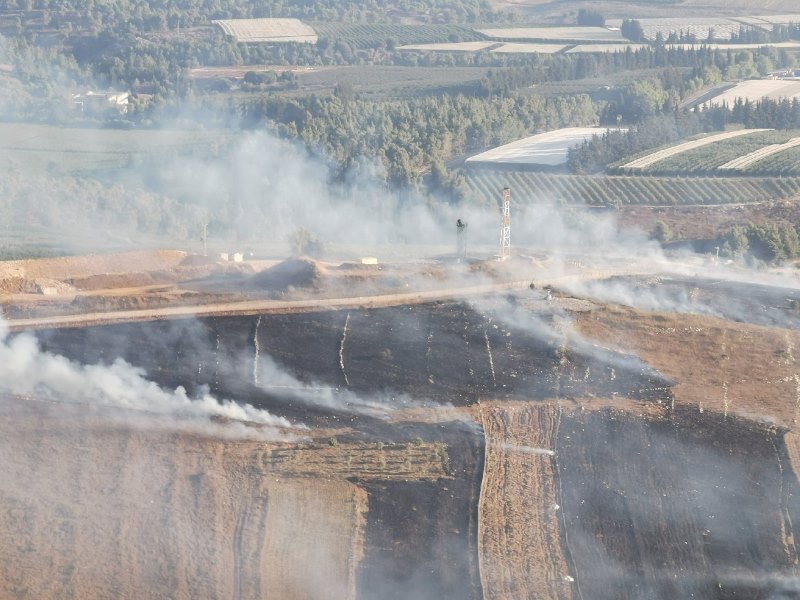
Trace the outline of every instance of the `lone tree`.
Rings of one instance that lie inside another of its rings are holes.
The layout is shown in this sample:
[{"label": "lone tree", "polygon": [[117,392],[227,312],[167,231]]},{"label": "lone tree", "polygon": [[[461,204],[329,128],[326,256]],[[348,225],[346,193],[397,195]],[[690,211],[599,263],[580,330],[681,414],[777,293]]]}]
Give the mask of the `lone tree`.
[{"label": "lone tree", "polygon": [[652,239],[654,239],[661,243],[669,242],[672,238],[672,233],[668,225],[663,221],[659,220],[655,225],[651,235]]},{"label": "lone tree", "polygon": [[309,230],[303,227],[299,227],[290,234],[288,239],[292,253],[298,256],[305,255],[317,259],[321,258],[324,251],[324,245],[318,237]]}]

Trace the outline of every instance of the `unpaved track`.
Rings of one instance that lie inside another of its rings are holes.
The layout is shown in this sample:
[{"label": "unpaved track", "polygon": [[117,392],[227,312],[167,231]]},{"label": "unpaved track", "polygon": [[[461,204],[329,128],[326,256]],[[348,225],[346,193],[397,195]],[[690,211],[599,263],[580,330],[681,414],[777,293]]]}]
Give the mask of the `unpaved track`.
[{"label": "unpaved track", "polygon": [[573,597],[569,569],[561,543],[558,519],[558,494],[553,454],[558,408],[554,403],[497,406],[483,404],[481,413],[486,439],[486,459],[479,506],[479,548],[481,581],[485,597],[499,600],[520,598],[541,599],[568,599]]},{"label": "unpaved track", "polygon": [[137,310],[104,312],[7,320],[10,331],[51,328],[85,327],[115,323],[153,321],[172,319],[230,316],[246,316],[262,314],[314,312],[322,310],[332,310],[385,307],[459,298],[463,297],[526,288],[531,281],[520,281],[508,283],[441,290],[420,291],[411,293],[356,297],[289,301],[257,300],[212,304],[197,306],[179,306]]},{"label": "unpaved track", "polygon": [[533,282],[536,286],[559,285],[578,280],[600,279],[618,276],[643,274],[650,271],[630,266],[598,269],[582,267],[576,272],[554,276],[543,274],[534,278],[503,283],[420,291],[407,293],[339,298],[294,300],[295,301],[253,300],[197,305],[176,306],[145,309],[111,311],[5,320],[11,332],[40,329],[87,327],[119,323],[155,321],[174,319],[316,312],[328,310],[365,309],[418,304],[436,301],[456,300],[467,297],[525,289]]}]

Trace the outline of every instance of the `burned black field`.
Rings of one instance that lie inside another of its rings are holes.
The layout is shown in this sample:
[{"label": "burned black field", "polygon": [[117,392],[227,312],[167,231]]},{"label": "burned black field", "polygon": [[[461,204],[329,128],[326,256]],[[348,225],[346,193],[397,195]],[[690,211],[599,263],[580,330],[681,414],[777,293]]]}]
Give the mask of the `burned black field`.
[{"label": "burned black field", "polygon": [[[362,554],[354,579],[358,598],[536,597],[536,590],[523,588],[487,596],[482,566],[499,561],[478,543],[481,520],[510,500],[480,493],[489,468],[483,431],[473,411],[497,403],[556,403],[555,429],[543,459],[552,463],[558,508],[553,517],[568,570],[550,598],[788,598],[800,592],[793,523],[800,522],[800,491],[784,429],[738,416],[672,404],[672,381],[634,356],[574,335],[559,308],[525,311],[505,298],[479,305],[438,303],[392,308],[148,323],[38,332],[42,348],[85,364],[123,359],[142,368],[151,379],[166,387],[185,386],[192,394],[206,386],[217,396],[247,402],[313,428],[339,428],[335,445],[427,444],[447,450],[445,475],[432,481],[350,477],[368,495]],[[399,423],[371,410],[389,405],[420,414]],[[461,418],[425,419],[446,405],[460,410]],[[534,554],[547,551],[536,538],[523,544]],[[512,519],[506,525],[506,535],[520,525]]]}]

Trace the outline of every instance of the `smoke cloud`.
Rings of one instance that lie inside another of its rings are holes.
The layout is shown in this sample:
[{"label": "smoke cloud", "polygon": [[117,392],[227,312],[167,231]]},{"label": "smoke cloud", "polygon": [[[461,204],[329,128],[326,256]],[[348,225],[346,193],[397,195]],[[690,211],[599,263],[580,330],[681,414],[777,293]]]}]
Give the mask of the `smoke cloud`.
[{"label": "smoke cloud", "polygon": [[[6,322],[0,317],[0,390],[10,394],[33,397],[67,403],[82,403],[96,406],[123,409],[150,415],[163,415],[199,424],[210,418],[230,419],[240,424],[245,422],[263,427],[246,432],[246,437],[276,437],[278,428],[299,428],[286,419],[275,416],[264,410],[230,400],[217,400],[205,390],[196,398],[191,398],[181,385],[173,390],[167,390],[146,379],[143,371],[118,358],[110,365],[81,365],[62,356],[42,351],[34,337],[28,333],[10,337]],[[217,429],[226,429],[218,424]]]}]

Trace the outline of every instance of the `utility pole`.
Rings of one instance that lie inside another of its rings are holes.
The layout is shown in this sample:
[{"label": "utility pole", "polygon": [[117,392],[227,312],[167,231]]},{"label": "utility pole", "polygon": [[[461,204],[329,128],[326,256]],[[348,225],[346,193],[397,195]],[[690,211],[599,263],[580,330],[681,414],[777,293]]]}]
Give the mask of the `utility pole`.
[{"label": "utility pole", "polygon": [[202,232],[203,252],[203,256],[208,256],[207,249],[208,222],[204,222],[202,228],[203,226]]},{"label": "utility pole", "polygon": [[459,262],[466,257],[466,231],[468,224],[464,222],[459,218],[456,223],[457,229],[457,257]]},{"label": "utility pole", "polygon": [[501,222],[500,243],[498,260],[503,261],[510,257],[510,231],[511,227],[510,214],[511,188],[506,187],[502,190],[501,213]]}]

